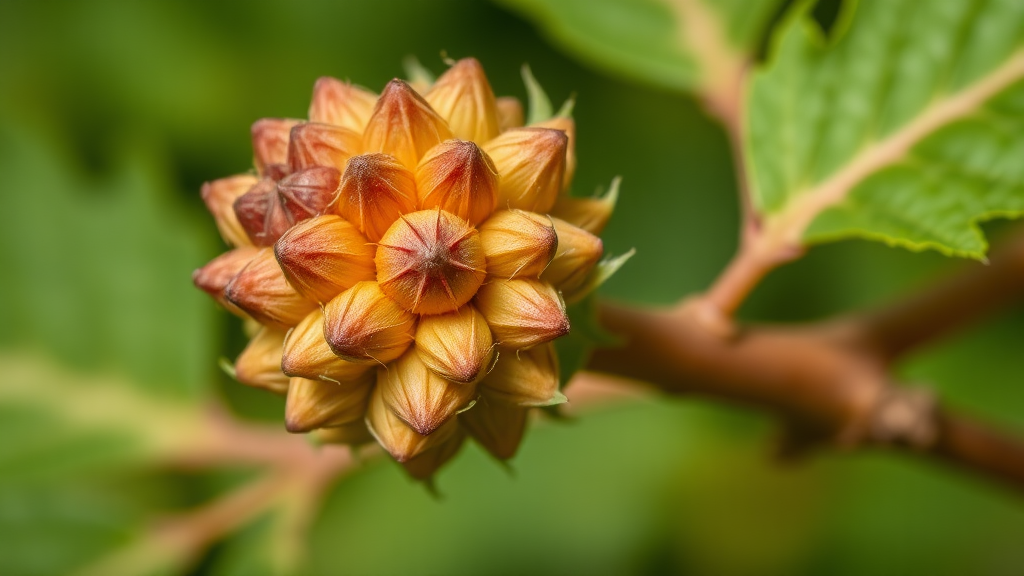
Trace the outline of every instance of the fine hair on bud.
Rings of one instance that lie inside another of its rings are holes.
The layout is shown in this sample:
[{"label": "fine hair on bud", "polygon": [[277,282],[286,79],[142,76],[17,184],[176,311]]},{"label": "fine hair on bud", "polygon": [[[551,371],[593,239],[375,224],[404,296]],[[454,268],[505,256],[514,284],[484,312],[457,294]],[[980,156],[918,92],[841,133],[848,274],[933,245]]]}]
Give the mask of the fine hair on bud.
[{"label": "fine hair on bud", "polygon": [[489,141],[499,134],[499,121],[495,97],[481,65],[475,58],[465,58],[457,62],[438,78],[425,97],[428,103],[446,120],[456,138],[479,142]]},{"label": "fine hair on bud", "polygon": [[318,428],[344,425],[362,420],[366,410],[373,384],[373,375],[369,374],[349,382],[332,382],[294,377],[289,380],[285,412],[286,429],[293,433],[302,433]]},{"label": "fine hair on bud", "polygon": [[472,225],[478,224],[494,210],[497,200],[498,176],[495,166],[483,151],[473,142],[453,139],[442,142],[426,153],[417,167],[415,175],[420,209],[428,209],[438,207],[458,216]]},{"label": "fine hair on bud", "polygon": [[492,160],[499,173],[498,206],[502,208],[515,208],[546,214],[553,206],[562,190],[566,161],[567,137],[563,131],[543,128],[514,128],[503,133],[492,141],[485,143],[482,147]]},{"label": "fine hair on bud", "polygon": [[549,341],[569,333],[569,321],[565,311],[565,305],[557,291],[548,283],[531,279],[496,279],[482,285],[474,301],[476,307],[486,319],[498,344],[508,348],[517,349],[527,348]]},{"label": "fine hair on bud", "polygon": [[309,379],[343,382],[361,377],[373,369],[373,365],[362,363],[355,363],[341,358],[333,352],[324,337],[324,313],[318,309],[312,312],[295,327],[288,332],[284,344],[281,366],[282,371],[287,375]]},{"label": "fine hair on bud", "polygon": [[285,329],[297,324],[316,308],[316,303],[302,296],[287,281],[270,248],[262,248],[253,258],[228,284],[225,289],[225,297],[233,304],[261,323]]},{"label": "fine hair on bud", "polygon": [[492,396],[507,403],[523,406],[547,406],[564,402],[565,398],[559,390],[560,378],[557,353],[553,343],[547,343],[523,350],[500,350],[498,362],[481,384]]},{"label": "fine hair on bud", "polygon": [[550,282],[555,288],[568,294],[581,287],[603,254],[603,244],[600,238],[584,230],[557,218],[552,218],[558,239],[558,246],[554,258],[541,276],[542,280]]},{"label": "fine hair on bud", "polygon": [[351,224],[337,215],[323,215],[311,219],[294,226],[275,243],[275,255],[288,282],[303,296],[319,303],[325,303],[359,281],[372,280],[377,276],[374,264],[375,247]]},{"label": "fine hair on bud", "polygon": [[421,434],[411,427],[390,409],[384,399],[382,387],[376,386],[372,393],[366,416],[367,426],[374,437],[397,462],[406,462],[429,449],[442,443],[451,437],[458,429],[457,418],[452,418],[446,423],[428,435]]},{"label": "fine hair on bud", "polygon": [[377,370],[377,384],[389,409],[420,434],[427,435],[432,433],[470,403],[475,398],[476,392],[475,386],[471,384],[454,383],[438,376],[428,369],[415,350],[410,350],[396,361]]},{"label": "fine hair on bud", "polygon": [[349,361],[367,363],[387,363],[400,357],[412,343],[416,325],[416,317],[387,296],[376,282],[363,281],[356,284],[333,299],[324,308],[325,323],[324,334],[327,342],[335,354]]},{"label": "fine hair on bud", "polygon": [[457,311],[441,315],[423,316],[418,323],[415,339],[415,348],[426,367],[435,374],[447,380],[466,384],[474,382],[485,375],[494,356],[494,346],[489,326],[483,316],[470,304],[466,304]]},{"label": "fine hair on bud", "polygon": [[391,227],[378,244],[375,260],[378,281],[382,290],[404,308],[418,314],[440,314],[456,310],[471,299],[486,276],[485,259],[478,232],[457,216],[439,208],[432,210],[424,210],[404,215]]},{"label": "fine hair on bud", "polygon": [[558,244],[558,237],[551,219],[536,213],[513,209],[497,211],[479,227],[481,241],[486,258],[488,274],[502,278],[530,277],[534,278],[539,277],[555,255]]},{"label": "fine hair on bud", "polygon": [[380,97],[364,131],[364,149],[368,152],[386,152],[396,157],[406,168],[413,170],[428,150],[443,141],[454,137],[444,119],[439,116],[425,100],[404,81],[395,78],[386,86]]},{"label": "fine hair on bud", "polygon": [[350,159],[343,174],[333,210],[357,227],[371,242],[377,242],[400,216],[416,209],[417,196],[414,175],[393,156],[386,154],[374,153],[357,156]]}]

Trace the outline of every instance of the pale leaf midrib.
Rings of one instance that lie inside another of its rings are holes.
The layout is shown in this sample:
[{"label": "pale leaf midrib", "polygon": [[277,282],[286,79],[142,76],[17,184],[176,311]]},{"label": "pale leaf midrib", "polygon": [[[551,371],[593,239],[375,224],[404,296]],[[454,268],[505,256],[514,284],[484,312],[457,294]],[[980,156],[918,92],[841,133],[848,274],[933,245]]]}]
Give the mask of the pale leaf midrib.
[{"label": "pale leaf midrib", "polygon": [[968,116],[980,108],[989,100],[1024,77],[1024,50],[1018,50],[996,69],[966,87],[935,102],[898,130],[860,151],[846,164],[822,182],[809,189],[791,194],[793,200],[780,212],[767,218],[765,232],[778,243],[791,246],[800,245],[803,234],[816,216],[826,209],[843,201],[854,188],[867,177],[886,167],[897,163],[917,144],[940,129]]},{"label": "pale leaf midrib", "polygon": [[740,48],[734,46],[728,41],[720,18],[705,4],[700,0],[670,0],[669,5],[675,14],[679,41],[684,49],[692,54],[697,70],[697,84],[703,93],[719,98],[724,97],[719,93],[730,90],[745,66],[747,57]]}]

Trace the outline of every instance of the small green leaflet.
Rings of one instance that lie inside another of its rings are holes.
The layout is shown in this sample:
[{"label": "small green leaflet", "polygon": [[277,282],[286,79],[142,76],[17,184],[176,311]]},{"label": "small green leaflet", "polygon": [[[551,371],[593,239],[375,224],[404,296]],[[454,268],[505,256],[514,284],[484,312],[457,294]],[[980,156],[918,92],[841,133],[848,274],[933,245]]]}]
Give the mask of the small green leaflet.
[{"label": "small green leaflet", "polygon": [[852,237],[865,237],[916,250],[934,248],[945,254],[983,258],[988,245],[978,227],[980,220],[1024,215],[1024,33],[1024,3],[1015,0],[864,0],[848,3],[828,42],[808,14],[809,2],[797,7],[779,28],[769,65],[754,75],[748,98],[746,147],[754,199],[769,226],[776,224],[809,243]]}]

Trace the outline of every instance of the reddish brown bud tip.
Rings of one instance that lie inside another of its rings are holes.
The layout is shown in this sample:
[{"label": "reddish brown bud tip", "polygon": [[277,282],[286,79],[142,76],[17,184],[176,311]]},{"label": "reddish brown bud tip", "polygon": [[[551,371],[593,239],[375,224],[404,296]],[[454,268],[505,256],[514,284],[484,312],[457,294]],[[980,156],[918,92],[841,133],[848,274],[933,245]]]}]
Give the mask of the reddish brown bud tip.
[{"label": "reddish brown bud tip", "polygon": [[389,408],[384,400],[382,386],[376,386],[372,394],[366,418],[367,425],[374,437],[398,462],[406,462],[429,449],[446,441],[456,432],[458,427],[456,418],[449,419],[447,423],[428,435],[420,434],[401,419]]},{"label": "reddish brown bud tip", "polygon": [[454,313],[421,317],[415,336],[415,346],[423,363],[433,372],[444,379],[465,384],[474,382],[484,375],[488,368],[494,355],[493,341],[486,319],[471,305],[467,304]]},{"label": "reddish brown bud tip", "polygon": [[456,310],[471,299],[485,278],[485,260],[478,233],[460,218],[443,210],[437,209],[420,211],[405,215],[395,222],[380,241],[375,259],[380,287],[389,296],[406,309],[418,314],[438,314]]},{"label": "reddish brown bud tip", "polygon": [[416,323],[416,317],[386,296],[376,282],[359,282],[332,300],[324,307],[326,340],[335,353],[345,359],[356,362],[386,363],[401,356],[412,342]]},{"label": "reddish brown bud tip", "polygon": [[438,78],[424,98],[439,115],[447,121],[455,137],[481,143],[491,140],[499,134],[499,123],[495,97],[480,63],[475,58],[467,58],[459,61]]},{"label": "reddish brown bud tip", "polygon": [[381,152],[393,155],[405,166],[411,170],[415,168],[421,158],[431,148],[453,136],[447,124],[431,107],[427,102],[402,80],[396,79],[390,82],[382,93],[368,122],[364,134],[364,148],[369,152]]},{"label": "reddish brown bud tip", "polygon": [[471,384],[457,384],[441,378],[428,369],[415,350],[410,350],[400,358],[386,367],[377,370],[377,386],[381,389],[384,401],[391,410],[419,434],[430,435],[476,397],[475,386]]},{"label": "reddish brown bud tip", "polygon": [[366,89],[328,77],[320,77],[315,84],[309,114],[310,121],[331,124],[345,128],[358,133],[362,133],[371,114],[377,99],[376,95]]},{"label": "reddish brown bud tip", "polygon": [[498,176],[494,165],[484,152],[473,142],[460,140],[448,140],[431,149],[422,159],[416,170],[416,184],[420,207],[424,209],[439,207],[460,217],[474,226],[483,220],[494,210],[497,200]]},{"label": "reddish brown bud tip", "polygon": [[365,415],[369,398],[373,385],[373,375],[369,374],[353,382],[339,383],[291,377],[288,389],[285,412],[286,429],[292,433],[303,433],[318,428],[344,425],[361,421]]},{"label": "reddish brown bud tip", "polygon": [[569,333],[569,321],[562,301],[555,289],[545,282],[529,279],[493,280],[481,287],[475,300],[476,307],[485,317],[497,342],[506,347],[514,349],[526,348],[555,339]]},{"label": "reddish brown bud tip", "polygon": [[247,192],[235,200],[233,207],[237,219],[253,244],[257,246],[269,246],[287,230],[290,225],[288,218],[281,206],[278,198],[276,182],[268,178],[263,178]]},{"label": "reddish brown bud tip", "polygon": [[525,350],[511,351],[503,350],[497,363],[481,384],[488,390],[491,395],[505,402],[521,406],[546,406],[564,402],[565,398],[559,390],[560,379],[557,353],[552,342]]},{"label": "reddish brown bud tip", "polygon": [[337,195],[342,173],[332,167],[316,166],[296,172],[282,179],[277,186],[281,204],[288,219],[289,224],[292,225],[322,213],[333,201]]},{"label": "reddish brown bud tip", "polygon": [[265,327],[259,330],[239,356],[234,366],[235,378],[241,383],[283,394],[287,392],[289,378],[281,370],[281,358],[285,331]]},{"label": "reddish brown bud tip", "polygon": [[289,134],[292,127],[300,122],[299,120],[266,118],[259,120],[252,125],[251,132],[253,145],[255,166],[260,176],[264,175],[268,165],[279,164],[285,164],[287,160]]},{"label": "reddish brown bud tip", "polygon": [[563,131],[543,128],[515,128],[507,131],[483,146],[483,150],[490,156],[499,173],[498,207],[503,208],[516,208],[544,214],[551,209],[562,189],[566,160],[567,136]]},{"label": "reddish brown bud tip", "polygon": [[551,220],[547,217],[539,214],[514,209],[496,212],[478,228],[487,262],[487,270],[489,274],[503,278],[528,277],[536,278],[542,273],[554,256],[558,245],[558,238]]},{"label": "reddish brown bud tip", "polygon": [[286,280],[270,248],[264,248],[229,282],[225,289],[225,297],[230,301],[262,324],[272,325],[284,329],[296,325],[316,307],[315,303],[301,296]]},{"label": "reddish brown bud tip", "polygon": [[525,432],[529,409],[502,402],[485,390],[472,408],[459,415],[459,423],[490,453],[499,460],[508,460],[514,456],[520,444]]},{"label": "reddish brown bud tip", "polygon": [[351,362],[338,357],[327,344],[324,334],[324,316],[322,311],[315,310],[299,323],[296,327],[289,331],[285,340],[283,354],[281,360],[281,369],[287,375],[309,379],[342,382],[346,382],[363,376],[372,369],[371,365]]},{"label": "reddish brown bud tip", "polygon": [[247,234],[238,220],[233,207],[235,200],[250,190],[259,180],[253,175],[239,175],[205,183],[202,188],[201,195],[210,212],[214,216],[217,227],[222,237],[229,246],[246,246],[251,244]]},{"label": "reddish brown bud tip", "polygon": [[404,167],[396,158],[387,154],[364,154],[350,159],[343,175],[335,207],[336,212],[355,225],[370,241],[377,242],[402,214],[415,210],[416,204],[415,180],[412,172]]},{"label": "reddish brown bud tip", "polygon": [[288,162],[290,170],[297,171],[316,166],[330,167],[342,172],[349,158],[361,152],[362,140],[361,134],[352,130],[328,124],[314,123],[303,123],[292,127],[288,151]]},{"label": "reddish brown bud tip", "polygon": [[275,255],[287,279],[297,291],[313,301],[324,303],[359,281],[374,279],[376,274],[374,260],[375,249],[352,224],[335,215],[322,215],[296,225],[275,243]]},{"label": "reddish brown bud tip", "polygon": [[499,121],[499,126],[500,132],[504,132],[512,128],[522,127],[524,123],[524,114],[521,102],[516,97],[500,97],[496,99],[496,104]]},{"label": "reddish brown bud tip", "polygon": [[571,293],[583,285],[588,276],[603,254],[603,244],[600,238],[584,230],[557,218],[552,218],[558,238],[558,245],[556,255],[540,278],[549,282],[557,289],[567,294]]},{"label": "reddish brown bud tip", "polygon": [[226,252],[213,260],[203,267],[193,272],[193,281],[196,286],[206,292],[224,307],[236,314],[243,313],[227,300],[224,293],[225,289],[230,282],[259,252],[258,248],[250,247],[243,247]]}]

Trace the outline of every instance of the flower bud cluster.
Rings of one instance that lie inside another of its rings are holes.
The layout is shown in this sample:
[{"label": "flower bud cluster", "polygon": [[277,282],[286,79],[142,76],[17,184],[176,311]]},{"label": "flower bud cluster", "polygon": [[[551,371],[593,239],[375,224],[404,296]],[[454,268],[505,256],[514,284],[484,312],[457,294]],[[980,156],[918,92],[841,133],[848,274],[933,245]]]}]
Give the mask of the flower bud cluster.
[{"label": "flower bud cluster", "polygon": [[253,338],[234,364],[238,381],[286,395],[285,426],[293,434],[314,431],[322,442],[357,444],[375,439],[416,478],[427,479],[472,437],[499,460],[513,457],[522,439],[530,409],[564,402],[554,341],[571,330],[565,303],[585,293],[604,250],[598,235],[609,217],[614,199],[574,199],[567,194],[576,167],[574,121],[566,115],[523,127],[523,106],[514,98],[496,98],[477,60],[459,60],[432,84],[415,88],[396,78],[379,94],[327,77],[316,82],[308,120],[264,119],[252,125],[255,172],[204,184],[202,195],[224,239],[233,248],[194,273],[194,283],[231,312],[256,325]]}]

